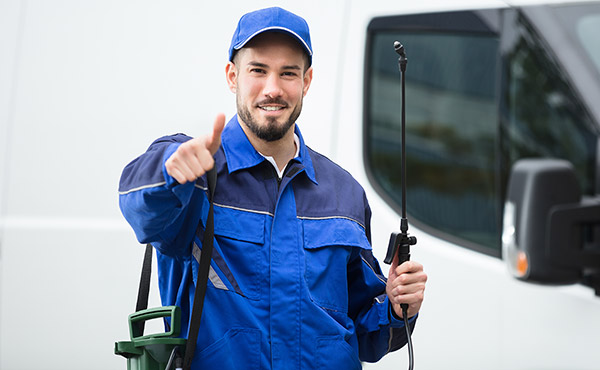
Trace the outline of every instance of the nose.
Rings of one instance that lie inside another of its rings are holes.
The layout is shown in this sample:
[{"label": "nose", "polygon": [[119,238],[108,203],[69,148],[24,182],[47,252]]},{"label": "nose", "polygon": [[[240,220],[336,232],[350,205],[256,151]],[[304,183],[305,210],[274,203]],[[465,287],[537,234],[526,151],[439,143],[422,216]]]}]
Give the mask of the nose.
[{"label": "nose", "polygon": [[278,74],[272,73],[267,76],[263,90],[263,94],[268,97],[273,98],[280,97],[283,93],[281,82],[282,82]]}]

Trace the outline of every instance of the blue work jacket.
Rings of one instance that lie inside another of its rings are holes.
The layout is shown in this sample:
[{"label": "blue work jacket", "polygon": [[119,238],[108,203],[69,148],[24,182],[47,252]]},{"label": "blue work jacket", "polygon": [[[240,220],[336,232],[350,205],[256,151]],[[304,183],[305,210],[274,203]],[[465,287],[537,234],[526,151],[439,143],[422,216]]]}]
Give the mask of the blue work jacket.
[{"label": "blue work jacket", "polygon": [[[361,361],[373,362],[407,343],[403,322],[394,318],[385,291],[385,279],[372,252],[370,242],[370,209],[363,189],[345,170],[306,146],[297,126],[295,130],[300,142],[299,155],[289,163],[281,180],[271,164],[253,148],[235,116],[226,126],[222,134],[222,144],[215,156],[218,180],[214,196],[215,238],[207,291],[193,365],[197,369],[361,369]],[[120,182],[120,207],[141,243],[152,243],[157,252],[160,293],[163,305],[178,305],[182,311],[182,333],[187,333],[196,280],[205,222],[209,209],[205,176],[193,183],[179,184],[166,171],[164,163],[180,144],[191,138],[180,134],[157,139],[145,153],[125,167]]]}]

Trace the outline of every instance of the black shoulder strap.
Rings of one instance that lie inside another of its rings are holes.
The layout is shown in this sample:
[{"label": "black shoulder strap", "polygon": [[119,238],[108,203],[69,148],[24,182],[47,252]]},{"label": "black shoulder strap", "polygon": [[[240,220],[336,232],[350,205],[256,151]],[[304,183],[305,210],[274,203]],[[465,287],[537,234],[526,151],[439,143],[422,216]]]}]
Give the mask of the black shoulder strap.
[{"label": "black shoulder strap", "polygon": [[207,173],[208,191],[208,196],[210,204],[203,240],[201,257],[200,257],[198,273],[190,324],[186,345],[183,368],[185,370],[190,370],[195,349],[199,330],[207,284],[214,239],[214,220],[213,199],[217,176],[216,175],[216,169],[214,168]]},{"label": "black shoulder strap", "polygon": [[[200,260],[194,299],[184,358],[184,369],[187,370],[191,369],[191,363],[194,355],[203,307],[204,299],[206,291],[211,258],[212,254],[214,234],[214,221],[213,198],[216,185],[216,169],[214,168],[207,172],[208,192],[208,198],[210,205],[208,216],[205,229]],[[152,245],[147,243],[144,257],[140,281],[136,306],[136,312],[146,309],[148,305],[148,301],[150,285],[152,264]],[[138,323],[142,334],[144,329],[144,321]]]},{"label": "black shoulder strap", "polygon": [[[146,309],[148,306],[148,302],[150,286],[151,275],[152,265],[152,244],[147,244],[146,246],[142,268],[140,281],[139,285],[138,292],[136,307],[136,312]],[[139,332],[142,333],[144,332],[145,321],[140,321],[136,323],[139,327]]]}]

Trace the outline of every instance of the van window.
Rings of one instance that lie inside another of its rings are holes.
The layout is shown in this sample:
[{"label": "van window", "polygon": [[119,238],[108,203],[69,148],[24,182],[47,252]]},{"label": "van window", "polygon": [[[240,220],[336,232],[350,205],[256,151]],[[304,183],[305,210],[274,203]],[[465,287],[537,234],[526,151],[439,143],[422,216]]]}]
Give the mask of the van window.
[{"label": "van window", "polygon": [[497,84],[498,37],[492,33],[391,31],[382,30],[372,33],[368,53],[365,107],[365,152],[368,171],[379,192],[397,208],[401,203],[400,155],[401,151],[401,82],[393,42],[398,39],[405,47],[408,60],[406,75],[407,212],[410,216],[409,221],[429,231],[492,255],[499,255],[498,232],[498,191],[496,182],[497,152],[495,143],[498,127]]}]

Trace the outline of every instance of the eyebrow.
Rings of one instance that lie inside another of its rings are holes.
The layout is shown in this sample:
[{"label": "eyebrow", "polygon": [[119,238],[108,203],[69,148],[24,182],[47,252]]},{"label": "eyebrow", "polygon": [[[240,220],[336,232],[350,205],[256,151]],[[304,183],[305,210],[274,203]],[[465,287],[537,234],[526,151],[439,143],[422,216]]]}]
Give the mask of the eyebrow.
[{"label": "eyebrow", "polygon": [[[254,61],[251,61],[247,64],[250,66],[262,68],[268,69],[266,68],[270,67],[266,64]],[[282,67],[282,69],[287,70],[301,70],[301,67],[297,65],[286,65]]]}]

